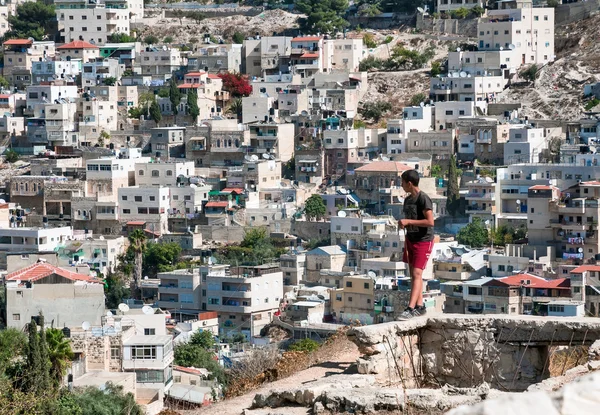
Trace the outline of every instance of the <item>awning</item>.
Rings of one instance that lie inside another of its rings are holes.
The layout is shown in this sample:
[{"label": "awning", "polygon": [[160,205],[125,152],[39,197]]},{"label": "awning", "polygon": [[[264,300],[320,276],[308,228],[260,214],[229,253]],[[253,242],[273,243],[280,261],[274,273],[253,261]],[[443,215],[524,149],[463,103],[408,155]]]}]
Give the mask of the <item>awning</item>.
[{"label": "awning", "polygon": [[145,225],[146,222],[144,221],[129,221],[131,222],[127,222],[127,226],[141,226]]},{"label": "awning", "polygon": [[206,207],[221,207],[226,208],[229,206],[229,202],[220,202],[214,201],[212,202],[208,202],[206,205]]},{"label": "awning", "polygon": [[236,193],[240,194],[244,192],[244,189],[242,188],[225,188],[220,192],[225,193]]},{"label": "awning", "polygon": [[298,163],[317,163],[317,160],[298,160]]}]

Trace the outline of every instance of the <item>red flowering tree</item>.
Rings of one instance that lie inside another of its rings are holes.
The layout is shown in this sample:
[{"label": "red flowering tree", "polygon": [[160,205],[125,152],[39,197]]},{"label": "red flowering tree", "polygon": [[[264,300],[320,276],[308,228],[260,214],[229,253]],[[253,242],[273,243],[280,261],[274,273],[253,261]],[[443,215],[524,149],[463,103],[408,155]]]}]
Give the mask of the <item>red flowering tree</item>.
[{"label": "red flowering tree", "polygon": [[249,96],[252,92],[252,87],[247,76],[241,74],[233,73],[224,73],[218,75],[223,81],[223,89],[229,91],[232,97],[245,97]]}]

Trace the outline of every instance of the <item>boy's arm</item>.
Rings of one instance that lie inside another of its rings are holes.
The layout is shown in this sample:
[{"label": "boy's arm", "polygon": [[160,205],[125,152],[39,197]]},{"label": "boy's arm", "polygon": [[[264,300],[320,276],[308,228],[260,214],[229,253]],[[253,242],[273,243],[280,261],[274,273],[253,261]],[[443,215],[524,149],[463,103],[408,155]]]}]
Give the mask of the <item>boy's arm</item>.
[{"label": "boy's arm", "polygon": [[400,221],[403,227],[409,226],[426,227],[434,227],[434,220],[433,213],[432,209],[427,209],[423,211],[425,219],[418,220],[404,219]]}]

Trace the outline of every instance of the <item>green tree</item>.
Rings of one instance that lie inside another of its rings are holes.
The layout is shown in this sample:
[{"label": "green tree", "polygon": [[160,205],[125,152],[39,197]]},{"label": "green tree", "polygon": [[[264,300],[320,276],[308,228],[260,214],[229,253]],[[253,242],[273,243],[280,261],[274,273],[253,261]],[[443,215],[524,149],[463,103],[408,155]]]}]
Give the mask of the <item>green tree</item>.
[{"label": "green tree", "polygon": [[378,122],[386,113],[392,109],[391,103],[387,101],[378,101],[376,102],[365,102],[362,108],[359,109],[359,113],[366,119],[370,119],[376,122]]},{"label": "green tree", "polygon": [[434,61],[431,65],[430,75],[431,77],[435,77],[439,75],[442,71],[441,63],[438,61]]},{"label": "green tree", "polygon": [[124,394],[122,386],[113,384],[108,382],[103,390],[96,387],[89,387],[82,390],[76,390],[73,395],[74,400],[77,406],[81,408],[81,413],[87,415],[120,415],[124,414],[131,415],[142,415],[145,413],[135,401],[135,397],[130,393]]},{"label": "green tree", "polygon": [[242,109],[243,107],[242,102],[243,104],[242,98],[235,98],[231,100],[229,105],[226,110],[226,113],[236,116],[238,120],[240,120],[242,115]]},{"label": "green tree", "polygon": [[307,17],[299,19],[300,30],[307,33],[334,33],[340,31],[346,27],[349,23],[341,17],[346,13],[348,6],[348,0],[300,0],[295,3],[296,9],[305,14]]},{"label": "green tree", "polygon": [[159,40],[157,36],[153,35],[147,35],[143,40],[144,43],[147,44],[154,45],[159,43]]},{"label": "green tree", "polygon": [[27,338],[24,333],[13,328],[8,328],[6,329],[0,330],[0,374],[4,374],[8,366],[12,364],[13,360],[17,357],[23,355],[27,349]]},{"label": "green tree", "polygon": [[10,149],[6,151],[4,155],[5,157],[5,161],[11,163],[13,163],[19,160],[20,156],[17,152],[11,149]]},{"label": "green tree", "polygon": [[235,44],[243,44],[243,43],[245,39],[244,35],[241,32],[237,31],[233,34],[232,38],[232,42]]},{"label": "green tree", "polygon": [[317,194],[314,194],[308,198],[305,203],[304,212],[308,220],[311,221],[314,219],[319,220],[325,215],[327,210],[324,202],[321,196]]},{"label": "green tree", "polygon": [[56,20],[55,5],[48,5],[41,1],[27,2],[19,4],[16,9],[16,15],[9,15],[7,19],[11,29],[5,34],[4,39],[19,38],[24,38],[26,39],[31,37],[38,41],[44,40],[47,34],[49,28],[52,21]]},{"label": "green tree", "polygon": [[199,11],[189,11],[188,13],[187,11],[186,17],[191,19],[195,21],[197,24],[206,19],[206,14],[203,13]]},{"label": "green tree", "polygon": [[162,118],[162,114],[160,109],[156,100],[155,100],[151,103],[149,111],[150,113],[150,117],[156,124],[158,126]]},{"label": "green tree", "polygon": [[409,103],[410,106],[418,106],[421,105],[419,104],[428,100],[428,98],[425,94],[421,93],[419,93],[414,95],[413,95],[410,100]]},{"label": "green tree", "polygon": [[74,356],[71,347],[70,341],[64,337],[62,330],[51,328],[46,330],[46,335],[49,353],[50,369],[50,377],[54,384],[56,386],[60,385]]},{"label": "green tree", "polygon": [[172,43],[173,41],[173,37],[171,36],[167,36],[163,39],[163,43],[168,44]]},{"label": "green tree", "polygon": [[456,216],[459,214],[460,200],[459,188],[458,179],[458,170],[456,166],[456,160],[453,154],[450,159],[449,165],[448,178],[447,197],[446,208],[448,212],[451,216]]},{"label": "green tree", "polygon": [[10,86],[10,84],[7,79],[0,75],[0,87],[3,89],[8,89]]},{"label": "green tree", "polygon": [[175,76],[172,76],[169,81],[169,97],[174,115],[178,115],[178,107],[180,103],[181,99],[181,91],[179,90]]},{"label": "green tree", "polygon": [[196,332],[190,337],[189,344],[202,347],[205,350],[213,350],[215,345],[215,340],[213,334],[209,331],[200,331]]},{"label": "green tree", "polygon": [[538,68],[536,64],[534,64],[520,72],[520,76],[526,80],[530,82],[534,82],[536,78],[538,70]]},{"label": "green tree", "polygon": [[134,262],[133,277],[131,281],[131,292],[137,299],[141,295],[140,288],[142,277],[143,258],[143,254],[146,248],[146,236],[143,230],[137,229],[129,234],[128,238],[130,245],[128,249],[131,249],[134,255]]},{"label": "green tree", "polygon": [[187,95],[187,107],[188,113],[192,118],[195,125],[200,114],[200,110],[198,104],[198,94],[196,88],[189,88]]},{"label": "green tree", "polygon": [[40,375],[37,380],[37,385],[40,390],[44,391],[50,389],[51,385],[50,375],[51,365],[47,340],[46,335],[45,322],[43,314],[40,312],[38,317],[40,326],[41,328],[39,332],[39,343],[40,365]]},{"label": "green tree", "polygon": [[226,375],[223,369],[215,359],[215,353],[205,349],[201,346],[188,343],[176,346],[174,353],[174,361],[176,365],[187,367],[204,368],[211,372],[210,379],[216,379],[219,383],[223,384],[227,383]]},{"label": "green tree", "polygon": [[28,341],[26,363],[26,369],[24,373],[23,388],[25,392],[37,393],[41,390],[38,387],[38,380],[41,376],[43,366],[41,360],[38,329],[35,320],[32,318],[30,322],[27,326],[28,337]]},{"label": "green tree", "polygon": [[317,341],[307,338],[294,342],[288,349],[290,351],[294,351],[310,353],[315,351],[319,349],[320,345]]},{"label": "green tree", "polygon": [[547,0],[547,7],[555,8],[560,4],[559,0]]},{"label": "green tree", "polygon": [[480,17],[485,13],[485,9],[482,7],[478,5],[476,5],[470,9],[470,13],[475,17]]},{"label": "green tree", "polygon": [[103,83],[107,86],[112,86],[116,85],[117,81],[117,78],[115,77],[108,77],[104,79]]},{"label": "green tree", "polygon": [[374,35],[371,33],[364,33],[363,36],[363,44],[368,48],[376,48],[377,46]]},{"label": "green tree", "polygon": [[159,272],[166,272],[174,270],[180,259],[182,250],[182,246],[177,243],[171,242],[173,243],[147,243],[143,251],[143,274],[154,277]]},{"label": "green tree", "polygon": [[432,166],[431,171],[431,175],[434,177],[439,178],[443,178],[443,174],[442,167],[438,164],[436,164]]},{"label": "green tree", "polygon": [[131,43],[136,42],[136,38],[129,35],[125,33],[119,32],[115,32],[117,33],[113,33],[108,36],[108,41],[111,43]]},{"label": "green tree", "polygon": [[457,241],[461,244],[469,246],[473,248],[479,248],[487,246],[489,239],[488,230],[483,222],[478,218],[474,218],[472,222],[465,226],[460,229],[457,235]]},{"label": "green tree", "polygon": [[471,12],[470,10],[464,7],[461,7],[451,12],[453,18],[458,19],[464,19],[469,16],[469,15]]},{"label": "green tree", "polygon": [[[110,273],[105,280],[104,289],[105,287],[105,298],[106,308],[112,309],[116,309],[123,300],[131,297],[131,289],[118,274]],[[127,268],[123,271],[124,275],[131,275],[133,269],[124,257],[120,257],[120,267],[124,267]]]}]

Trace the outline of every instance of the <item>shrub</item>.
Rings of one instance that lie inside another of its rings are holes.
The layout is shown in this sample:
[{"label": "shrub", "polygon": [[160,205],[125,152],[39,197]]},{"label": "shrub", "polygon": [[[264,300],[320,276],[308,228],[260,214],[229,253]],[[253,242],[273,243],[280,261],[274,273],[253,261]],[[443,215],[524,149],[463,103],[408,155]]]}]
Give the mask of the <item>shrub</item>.
[{"label": "shrub", "polygon": [[318,342],[309,338],[305,338],[292,344],[288,350],[291,351],[305,352],[308,353],[313,352],[319,349],[320,345]]},{"label": "shrub", "polygon": [[365,119],[371,119],[377,122],[382,118],[384,114],[392,109],[391,103],[384,101],[380,101],[376,102],[366,102],[363,106],[359,111]]},{"label": "shrub", "polygon": [[365,33],[363,36],[363,41],[364,45],[368,48],[376,48],[377,46],[374,35],[371,33]]},{"label": "shrub", "polygon": [[143,40],[144,43],[147,44],[155,44],[159,43],[159,38],[153,35],[147,35]]},{"label": "shrub", "polygon": [[528,68],[520,72],[520,76],[530,82],[536,81],[535,80],[538,71],[538,67],[535,63]]}]

